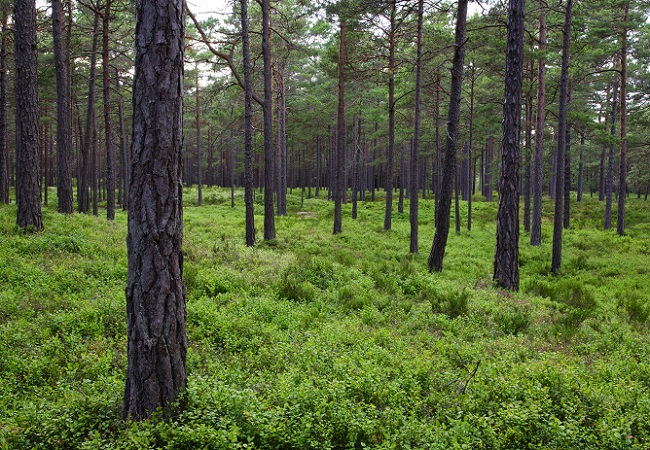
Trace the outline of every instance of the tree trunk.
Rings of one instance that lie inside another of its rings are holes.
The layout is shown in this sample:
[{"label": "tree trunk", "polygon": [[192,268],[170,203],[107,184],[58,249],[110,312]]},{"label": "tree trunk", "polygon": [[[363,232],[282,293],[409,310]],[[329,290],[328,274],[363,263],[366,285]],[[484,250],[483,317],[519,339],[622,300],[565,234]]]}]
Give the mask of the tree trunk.
[{"label": "tree trunk", "polygon": [[[171,416],[171,406],[187,386],[186,357],[187,348],[185,290],[183,284],[182,221],[182,141],[184,20],[184,2],[177,0],[136,0],[136,49],[133,94],[133,159],[130,191],[128,235],[127,240],[128,256],[127,307],[128,363],[123,415],[137,420],[146,419],[156,408],[162,408],[165,416]],[[166,45],[158,44],[162,37]]]},{"label": "tree trunk", "polygon": [[385,192],[386,190],[385,207],[384,230],[389,231],[392,226],[393,181],[394,154],[395,134],[395,72],[396,68],[395,59],[396,33],[397,29],[396,16],[396,0],[391,0],[390,5],[390,29],[388,37],[389,41],[388,80],[388,143],[386,157]]},{"label": "tree trunk", "polygon": [[399,173],[399,188],[398,211],[399,214],[403,214],[404,210],[404,188],[406,173],[404,162],[404,143],[400,147]]},{"label": "tree trunk", "polygon": [[519,289],[519,191],[520,141],[523,62],[524,30],[524,0],[509,0],[505,80],[505,95],[502,126],[503,130],[502,147],[501,172],[499,186],[499,203],[497,215],[496,246],[494,265],[494,281],[503,288],[516,291]]},{"label": "tree trunk", "polygon": [[584,166],[584,155],[585,137],[585,133],[583,130],[581,133],[580,145],[579,162],[578,174],[577,187],[577,195],[576,202],[582,202],[583,192]]},{"label": "tree trunk", "polygon": [[[571,141],[571,135],[569,126],[567,126],[565,136],[565,150],[564,173],[564,186],[563,193],[564,197],[563,214],[563,227],[568,230],[570,226],[570,201],[571,179],[570,157]],[[570,92],[568,101],[570,102],[571,98],[571,94]]]},{"label": "tree trunk", "polygon": [[114,220],[115,216],[115,177],[114,172],[115,160],[112,136],[111,102],[110,93],[109,62],[109,34],[110,14],[111,0],[106,0],[103,19],[103,37],[102,60],[103,88],[103,98],[104,104],[103,108],[106,142],[106,182],[107,220]]},{"label": "tree trunk", "polygon": [[262,20],[263,24],[262,39],[262,46],[264,65],[264,102],[263,106],[264,124],[264,240],[266,241],[275,239],[276,235],[274,218],[273,179],[273,120],[272,97],[271,51],[270,42],[270,25],[269,6],[270,0],[262,0]]},{"label": "tree trunk", "polygon": [[627,33],[629,4],[625,2],[624,9],[624,16],[623,20],[624,24],[623,33],[621,39],[621,83],[620,106],[620,132],[621,142],[619,164],[619,179],[617,225],[617,234],[623,236],[625,229],[625,212],[627,188],[627,146],[626,133],[627,111],[627,103],[626,99],[627,91]]},{"label": "tree trunk", "polygon": [[616,117],[618,106],[618,89],[617,82],[613,82],[613,87],[611,116],[611,120],[610,124],[611,128],[611,139],[609,147],[608,168],[605,183],[605,206],[604,229],[606,230],[611,228],[612,211],[612,200],[614,164],[614,141],[616,134]]},{"label": "tree trunk", "polygon": [[335,157],[333,164],[333,169],[334,175],[333,184],[334,190],[333,195],[335,204],[333,233],[337,234],[342,232],[342,213],[343,187],[345,184],[343,179],[344,175],[344,160],[346,141],[345,107],[344,88],[345,43],[346,23],[345,17],[341,16],[340,21],[339,47],[338,64],[338,98],[337,121],[337,138],[335,151],[332,153]]},{"label": "tree trunk", "polygon": [[455,38],[455,47],[452,68],[452,76],[450,96],[449,114],[442,184],[436,221],[437,225],[432,247],[428,261],[428,267],[430,271],[441,272],[443,259],[449,231],[451,202],[453,182],[456,170],[456,152],[460,111],[463,69],[465,50],[466,32],[467,0],[459,0]]},{"label": "tree trunk", "polygon": [[414,134],[410,161],[411,173],[409,190],[410,194],[410,253],[418,253],[418,193],[419,179],[418,181],[419,166],[418,162],[419,156],[421,120],[421,102],[422,68],[422,55],[424,0],[419,0],[418,5],[416,63],[415,98],[414,125]]},{"label": "tree trunk", "polygon": [[65,46],[63,35],[65,17],[61,0],[52,0],[52,18],[57,97],[57,143],[58,165],[57,191],[58,197],[58,212],[70,215],[73,211],[72,170],[72,128],[70,94],[69,59],[69,49]]},{"label": "tree trunk", "polygon": [[558,139],[556,159],[556,189],[553,243],[551,271],[554,275],[558,274],[561,266],[562,252],[563,205],[564,173],[564,169],[563,165],[565,156],[565,136],[567,124],[566,120],[568,105],[568,67],[570,44],[570,39],[572,12],[573,0],[567,0],[565,15],[561,73],[560,86],[559,109]]},{"label": "tree trunk", "polygon": [[203,187],[202,172],[201,136],[200,100],[199,71],[198,63],[196,63],[196,77],[195,106],[195,115],[196,137],[197,172],[198,200],[198,206],[202,206],[203,202],[202,187]]},{"label": "tree trunk", "polygon": [[252,121],[252,102],[253,92],[251,71],[247,5],[248,0],[240,0],[241,12],[242,42],[243,52],[245,105],[244,124],[244,186],[246,226],[246,246],[255,246],[254,210],[253,188],[253,170],[252,137],[253,132]]},{"label": "tree trunk", "polygon": [[[538,62],[538,77],[536,115],[535,138],[535,151],[533,177],[533,197],[532,224],[530,238],[530,244],[536,246],[541,245],[542,202],[543,190],[543,161],[545,94],[545,81],[546,67],[544,55]],[[543,53],[546,49],[546,13],[544,9],[544,5],[540,5],[542,9],[539,21],[539,50]]]},{"label": "tree trunk", "polygon": [[36,11],[35,0],[14,0],[14,40],[15,50],[14,54],[15,66],[16,125],[17,201],[17,225],[21,228],[39,230],[43,228],[41,205],[40,165],[39,156],[39,137],[38,133],[39,115],[37,72]]},{"label": "tree trunk", "polygon": [[472,64],[471,69],[470,92],[469,115],[469,134],[468,157],[468,178],[467,182],[468,198],[467,196],[468,203],[467,230],[471,232],[472,222],[472,200],[474,180],[474,173],[472,170],[473,136],[474,110],[474,89],[476,78],[476,67]]},{"label": "tree trunk", "polygon": [[486,152],[485,175],[485,185],[486,201],[491,202],[493,201],[492,169],[493,156],[494,150],[494,137],[489,137],[486,142]]},{"label": "tree trunk", "polygon": [[0,42],[0,202],[8,204],[10,202],[9,193],[9,152],[7,136],[7,68],[6,64],[7,60],[7,26],[9,11],[9,7],[5,5],[2,9],[2,24]]},{"label": "tree trunk", "polygon": [[531,58],[529,69],[529,79],[530,87],[527,92],[525,114],[525,155],[524,190],[524,229],[527,233],[531,231],[531,172],[532,150],[532,123],[533,109],[532,86],[534,82],[534,64]]},{"label": "tree trunk", "polygon": [[360,182],[360,153],[361,149],[360,145],[361,123],[361,118],[354,117],[354,137],[353,160],[353,170],[352,193],[352,219],[357,220],[357,205]]}]

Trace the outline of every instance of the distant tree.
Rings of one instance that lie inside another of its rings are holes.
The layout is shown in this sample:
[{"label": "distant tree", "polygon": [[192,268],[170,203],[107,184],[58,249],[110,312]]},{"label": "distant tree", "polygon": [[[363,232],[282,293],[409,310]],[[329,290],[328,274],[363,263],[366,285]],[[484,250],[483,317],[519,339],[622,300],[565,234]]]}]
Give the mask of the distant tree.
[{"label": "distant tree", "polygon": [[466,35],[467,0],[459,0],[456,26],[454,56],[452,66],[452,74],[446,144],[441,190],[439,194],[436,222],[437,226],[428,262],[429,271],[441,272],[449,230],[453,182],[456,175],[456,159],[461,97]]},{"label": "distant tree", "polygon": [[557,132],[558,139],[556,157],[556,178],[555,176],[556,187],[555,208],[552,258],[551,271],[554,274],[558,274],[561,266],[562,250],[563,206],[564,194],[564,167],[566,140],[567,114],[569,94],[568,91],[568,70],[572,14],[573,0],[567,0],[566,4],[564,25],[563,32],[563,39],[561,73],[559,102],[558,133]]},{"label": "distant tree", "polygon": [[39,146],[39,115],[37,69],[36,9],[34,0],[14,0],[14,42],[16,113],[16,146],[17,180],[16,193],[18,210],[17,215],[17,225],[22,228],[32,228],[39,231],[43,228],[41,205],[41,192]]},{"label": "distant tree", "polygon": [[508,23],[506,53],[505,84],[505,97],[503,110],[501,174],[499,184],[499,202],[497,215],[496,246],[494,265],[494,281],[503,288],[517,291],[519,287],[519,173],[523,61],[524,31],[524,0],[510,0],[508,8]]},{"label": "distant tree", "polygon": [[69,50],[63,37],[65,16],[61,0],[52,0],[52,21],[57,94],[57,143],[58,165],[57,191],[58,197],[58,212],[68,214],[73,213],[72,168],[72,127],[69,64]]},{"label": "distant tree", "polygon": [[127,303],[128,363],[123,415],[139,421],[148,417],[160,407],[168,417],[172,406],[186,386],[186,354],[187,348],[185,291],[183,285],[182,222],[182,142],[184,22],[184,0],[136,0],[136,51],[135,60],[132,155],[128,235],[127,239],[128,257]]}]

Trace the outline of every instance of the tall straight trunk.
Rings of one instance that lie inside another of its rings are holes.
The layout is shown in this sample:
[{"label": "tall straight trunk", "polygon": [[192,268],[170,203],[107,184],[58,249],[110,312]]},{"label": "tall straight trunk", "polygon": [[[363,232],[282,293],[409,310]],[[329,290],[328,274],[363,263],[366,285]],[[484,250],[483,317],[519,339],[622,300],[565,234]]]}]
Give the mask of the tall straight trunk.
[{"label": "tall straight trunk", "polygon": [[386,157],[385,189],[386,193],[385,204],[384,231],[391,230],[392,224],[393,181],[394,154],[395,138],[395,74],[396,66],[395,59],[397,23],[396,18],[396,6],[397,0],[391,0],[390,5],[390,28],[388,37],[389,41],[388,80],[388,143]]},{"label": "tall straight trunk", "polygon": [[461,231],[460,203],[460,183],[461,185],[460,177],[460,173],[461,169],[459,166],[456,171],[456,177],[454,181],[454,191],[455,213],[455,230],[457,235],[459,235]]},{"label": "tall straight trunk", "polygon": [[253,92],[251,71],[247,5],[248,0],[240,0],[241,16],[241,26],[244,70],[244,91],[245,95],[244,130],[244,185],[246,228],[246,246],[255,246],[254,210],[253,188],[253,166],[252,143],[253,128],[252,125],[252,102]]},{"label": "tall straight trunk", "polygon": [[195,116],[196,138],[197,171],[198,201],[198,206],[202,206],[203,202],[202,187],[203,189],[202,170],[201,138],[201,128],[200,105],[200,89],[199,82],[200,84],[198,62],[196,65],[196,80],[195,103]]},{"label": "tall straight trunk", "polygon": [[440,73],[437,69],[435,77],[436,88],[434,105],[435,125],[435,170],[434,175],[435,181],[434,186],[435,194],[434,217],[434,223],[436,227],[438,226],[439,198],[442,188],[442,154],[440,128],[440,94],[441,88],[440,81]]},{"label": "tall straight trunk", "polygon": [[456,153],[460,110],[463,70],[465,50],[466,32],[467,0],[459,0],[455,37],[455,46],[452,67],[452,74],[449,111],[449,119],[447,125],[447,135],[442,184],[436,221],[437,225],[430,254],[428,260],[428,267],[430,271],[441,271],[449,231],[451,202],[453,182],[456,170]]},{"label": "tall straight trunk", "polygon": [[[543,156],[544,122],[545,100],[545,83],[546,65],[543,55],[538,62],[538,76],[535,135],[535,149],[533,179],[533,196],[532,223],[530,238],[530,244],[536,246],[541,245],[542,202],[543,190]],[[546,49],[546,13],[544,9],[544,5],[541,5],[542,9],[539,21],[539,49],[542,54]]]},{"label": "tall straight trunk", "polygon": [[315,170],[316,174],[315,183],[315,196],[318,197],[320,193],[321,186],[322,168],[322,155],[321,142],[318,135],[316,137],[316,165]]},{"label": "tall straight trunk", "polygon": [[624,19],[623,17],[624,26],[621,41],[621,83],[620,106],[620,132],[621,142],[619,164],[619,178],[618,201],[617,224],[617,235],[623,235],[625,231],[625,211],[627,192],[627,146],[626,133],[627,111],[627,103],[626,99],[627,91],[627,33],[629,4],[625,2],[624,9]]},{"label": "tall straight trunk", "polygon": [[41,128],[43,129],[42,138],[39,140],[40,144],[43,148],[43,159],[42,163],[43,171],[43,183],[44,205],[48,207],[48,202],[49,172],[49,160],[52,149],[51,143],[48,139],[48,125],[46,124]]},{"label": "tall straight trunk", "polygon": [[[124,416],[138,420],[145,419],[160,407],[167,418],[173,413],[172,408],[187,385],[186,364],[187,343],[186,330],[186,298],[183,277],[182,229],[182,144],[184,23],[184,2],[180,0],[136,0],[136,49],[133,94],[133,157],[129,207],[127,244],[128,254],[128,276],[126,293],[128,346],[128,363],[123,412]],[[166,45],[159,45],[162,38]]]},{"label": "tall straight trunk", "polygon": [[519,190],[520,140],[524,38],[524,0],[509,0],[505,79],[505,95],[502,126],[503,131],[502,144],[501,172],[499,184],[499,202],[497,215],[496,246],[494,265],[494,281],[503,288],[516,291],[519,289]]},{"label": "tall straight trunk", "polygon": [[[527,233],[531,231],[531,172],[532,150],[532,126],[533,106],[532,89],[528,89],[526,97],[525,120],[525,158],[524,187],[524,229]],[[529,69],[529,81],[531,87],[534,82],[534,64],[531,58]]]},{"label": "tall straight trunk", "polygon": [[262,48],[264,64],[264,102],[263,106],[264,126],[264,240],[266,241],[275,239],[276,235],[274,218],[273,179],[273,127],[272,88],[270,32],[270,19],[269,6],[270,0],[262,0],[262,20],[263,24],[262,39]]},{"label": "tall straight trunk", "polygon": [[73,212],[72,168],[72,131],[71,104],[68,49],[65,44],[63,36],[65,16],[61,0],[52,0],[52,20],[57,96],[57,143],[58,165],[57,190],[58,198],[58,212],[68,214]]},{"label": "tall straight trunk", "polygon": [[486,142],[486,152],[485,175],[485,185],[486,201],[491,202],[493,201],[492,169],[493,156],[494,152],[494,137],[489,137]]},{"label": "tall straight trunk", "polygon": [[357,205],[360,182],[360,171],[361,135],[361,118],[354,117],[354,137],[353,160],[353,170],[352,193],[352,220],[357,218]]},{"label": "tall straight trunk", "polygon": [[[570,128],[567,126],[565,136],[565,151],[564,174],[564,186],[563,193],[564,197],[563,220],[563,227],[568,230],[570,226],[570,202],[571,180],[570,158],[571,140]],[[571,96],[569,93],[569,102]]]},{"label": "tall straight trunk", "polygon": [[15,49],[14,53],[15,69],[16,123],[17,207],[17,225],[21,228],[39,230],[43,228],[41,204],[41,194],[38,127],[39,119],[37,72],[36,9],[34,0],[14,0],[14,41]]},{"label": "tall straight trunk", "polygon": [[474,90],[476,78],[476,69],[473,63],[471,68],[470,91],[469,116],[469,142],[468,149],[467,188],[468,194],[467,198],[468,202],[468,214],[467,227],[468,231],[471,231],[472,223],[472,200],[474,181],[474,173],[472,170],[473,130],[474,116]]},{"label": "tall straight trunk", "polygon": [[608,165],[605,183],[605,206],[604,229],[606,230],[611,228],[612,211],[612,196],[614,172],[614,139],[616,135],[616,131],[618,103],[618,86],[616,81],[613,85],[611,120],[610,124],[611,128],[611,139],[609,147]]},{"label": "tall straight trunk", "polygon": [[286,91],[285,84],[284,63],[278,65],[277,70],[277,123],[278,127],[277,132],[277,147],[278,151],[277,166],[276,170],[277,174],[277,215],[286,217],[287,211],[287,143],[286,122],[287,118],[286,107]]},{"label": "tall straight trunk", "polygon": [[576,202],[582,202],[583,192],[584,166],[584,151],[585,137],[585,133],[583,130],[581,133],[580,145],[579,160],[578,176],[577,185],[577,193]]},{"label": "tall straight trunk", "polygon": [[551,271],[554,275],[558,274],[561,266],[562,254],[563,205],[564,196],[562,195],[564,187],[564,169],[563,165],[565,156],[565,136],[567,124],[566,118],[568,105],[568,68],[573,0],[567,0],[565,15],[561,72],[559,106],[559,117],[556,162],[556,189],[553,243]]},{"label": "tall straight trunk", "polygon": [[124,121],[123,103],[121,97],[118,101],[118,111],[120,131],[120,146],[122,181],[123,196],[122,205],[123,210],[127,210],[128,206],[128,200],[129,172],[128,168],[129,160],[126,142],[126,131]]},{"label": "tall straight trunk", "polygon": [[419,182],[418,178],[419,168],[418,159],[419,155],[421,124],[421,102],[422,68],[422,53],[424,0],[419,0],[418,4],[416,66],[415,95],[414,128],[414,134],[410,161],[411,173],[409,190],[410,194],[410,253],[418,253],[418,190]]},{"label": "tall straight trunk", "polygon": [[2,24],[0,42],[0,203],[10,203],[9,194],[9,152],[7,134],[7,38],[7,26],[9,11],[8,4],[2,8]]},{"label": "tall straight trunk", "polygon": [[344,93],[345,77],[344,79],[346,20],[344,16],[340,16],[340,22],[338,68],[338,98],[337,121],[337,138],[335,150],[333,154],[335,157],[333,168],[334,175],[333,183],[334,189],[333,196],[335,204],[333,233],[337,234],[342,232],[342,207],[344,179],[344,157],[346,150],[345,100]]},{"label": "tall straight trunk", "polygon": [[91,178],[93,169],[95,162],[91,162],[91,148],[93,137],[92,125],[95,106],[95,89],[96,67],[96,60],[99,29],[99,14],[94,15],[90,65],[88,94],[85,127],[81,152],[82,166],[81,170],[80,189],[81,194],[78,203],[78,210],[82,213],[87,213],[90,209],[90,202],[91,194],[89,190],[91,186]]},{"label": "tall straight trunk", "polygon": [[398,209],[398,213],[402,214],[404,211],[404,187],[406,175],[406,171],[404,163],[404,143],[400,147],[399,173],[399,190]]},{"label": "tall straight trunk", "polygon": [[107,0],[104,8],[103,25],[102,67],[103,85],[103,106],[105,131],[106,157],[106,184],[107,220],[114,220],[115,216],[115,177],[114,173],[115,167],[115,160],[112,135],[111,103],[110,90],[109,63],[109,34],[110,14],[111,0]]},{"label": "tall straight trunk", "polygon": [[98,207],[100,191],[99,180],[99,169],[98,140],[99,136],[98,135],[96,111],[92,107],[91,112],[92,138],[92,151],[91,186],[92,192],[93,214],[94,216],[98,216]]}]

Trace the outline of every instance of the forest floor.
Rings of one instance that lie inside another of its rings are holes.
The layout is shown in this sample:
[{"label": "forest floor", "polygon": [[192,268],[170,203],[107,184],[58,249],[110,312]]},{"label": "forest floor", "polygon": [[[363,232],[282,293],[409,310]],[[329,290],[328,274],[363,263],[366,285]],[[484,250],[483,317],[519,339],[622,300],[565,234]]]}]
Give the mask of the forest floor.
[{"label": "forest floor", "polygon": [[187,287],[188,385],[184,410],[172,419],[153,418],[137,424],[120,419],[126,363],[125,289],[127,273],[126,213],[119,212],[114,222],[86,215],[59,216],[53,206],[44,209],[45,232],[26,235],[15,227],[16,205],[0,207],[0,449],[325,449],[332,448],[525,449],[648,449],[650,445],[650,289],[650,206],[646,201],[629,198],[626,236],[602,230],[604,205],[591,198],[572,204],[571,229],[565,230],[562,275],[551,276],[552,203],[544,202],[543,245],[531,248],[527,232],[520,235],[521,291],[513,294],[492,286],[497,204],[474,197],[472,231],[466,229],[467,202],[461,202],[463,232],[451,231],[442,273],[429,274],[426,263],[434,232],[432,199],[420,200],[420,254],[409,255],[409,215],[395,212],[392,232],[383,232],[383,196],[359,204],[358,220],[350,219],[351,204],[344,205],[343,233],[332,236],[333,206],[322,198],[301,199],[299,190],[288,196],[288,216],[276,218],[277,240],[262,243],[262,195],[256,198],[257,247],[245,247],[243,192],[236,191],[236,208],[230,208],[230,190],[205,189],[203,207],[196,207],[196,190],[185,190],[184,276]]}]

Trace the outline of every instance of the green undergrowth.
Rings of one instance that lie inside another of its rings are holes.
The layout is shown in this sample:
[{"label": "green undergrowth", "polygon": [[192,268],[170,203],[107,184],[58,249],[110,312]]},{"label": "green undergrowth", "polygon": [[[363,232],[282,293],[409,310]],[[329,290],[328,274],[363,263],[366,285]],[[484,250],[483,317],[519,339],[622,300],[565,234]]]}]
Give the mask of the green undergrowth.
[{"label": "green undergrowth", "polygon": [[125,212],[119,211],[115,222],[84,215],[61,216],[49,207],[44,210],[45,232],[30,234],[15,228],[15,205],[0,208],[0,449],[397,449],[416,448],[439,449],[647,449],[650,445],[650,300],[646,283],[650,269],[650,210],[644,201],[629,199],[626,237],[601,229],[604,206],[589,198],[572,206],[572,228],[564,231],[563,267],[560,276],[550,275],[552,218],[544,216],[542,247],[530,247],[527,233],[521,235],[520,256],[521,288],[519,293],[506,292],[492,285],[496,205],[474,198],[472,231],[466,231],[467,203],[461,203],[462,233],[450,233],[443,273],[428,273],[426,263],[434,231],[432,199],[420,200],[420,254],[408,254],[409,215],[394,213],[392,231],[383,231],[383,195],[374,202],[360,202],[357,221],[350,220],[350,205],[344,205],[343,233],[332,237],[332,205],[321,198],[302,198],[299,190],[288,196],[288,215],[276,218],[277,239],[262,242],[262,195],[256,195],[257,246],[245,247],[243,193],[236,190],[236,208],[230,208],[230,190],[205,189],[205,206],[196,207],[196,190],[185,191],[184,277],[187,288],[188,379],[184,410],[170,420],[156,416],[139,424],[121,420],[121,405],[126,363],[125,285],[127,273]]}]

